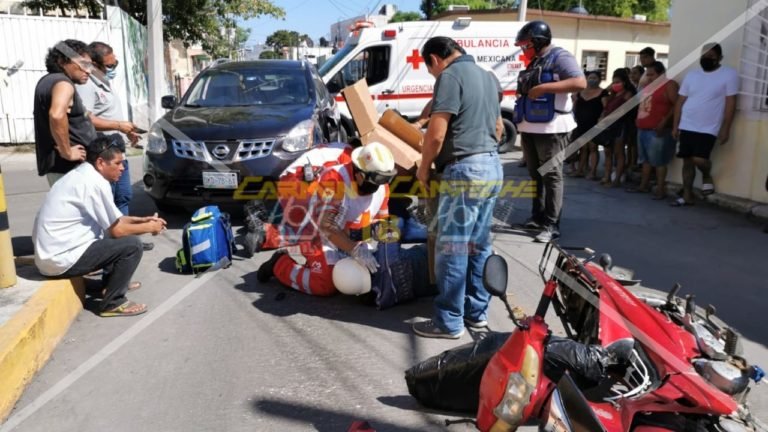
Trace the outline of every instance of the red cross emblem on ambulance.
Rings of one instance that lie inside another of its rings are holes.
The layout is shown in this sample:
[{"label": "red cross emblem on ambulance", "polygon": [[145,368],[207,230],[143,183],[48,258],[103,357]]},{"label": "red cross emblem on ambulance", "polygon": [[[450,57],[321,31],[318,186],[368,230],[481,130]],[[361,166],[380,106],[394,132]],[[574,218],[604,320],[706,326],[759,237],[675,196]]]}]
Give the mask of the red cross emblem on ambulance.
[{"label": "red cross emblem on ambulance", "polygon": [[419,54],[419,52],[417,49],[413,49],[411,55],[407,57],[406,58],[406,62],[411,64],[413,69],[416,70],[420,69],[419,68],[419,64],[425,61],[424,60]]}]

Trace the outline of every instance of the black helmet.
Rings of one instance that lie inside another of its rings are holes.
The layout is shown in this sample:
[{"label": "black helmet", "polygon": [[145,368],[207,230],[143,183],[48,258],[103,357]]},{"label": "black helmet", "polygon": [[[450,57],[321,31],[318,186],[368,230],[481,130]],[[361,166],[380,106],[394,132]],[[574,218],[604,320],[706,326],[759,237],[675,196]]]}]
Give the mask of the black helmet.
[{"label": "black helmet", "polygon": [[552,35],[549,25],[543,21],[531,21],[523,26],[518,33],[516,39],[516,44],[530,40],[533,44],[534,48],[538,51],[547,46],[551,43]]}]

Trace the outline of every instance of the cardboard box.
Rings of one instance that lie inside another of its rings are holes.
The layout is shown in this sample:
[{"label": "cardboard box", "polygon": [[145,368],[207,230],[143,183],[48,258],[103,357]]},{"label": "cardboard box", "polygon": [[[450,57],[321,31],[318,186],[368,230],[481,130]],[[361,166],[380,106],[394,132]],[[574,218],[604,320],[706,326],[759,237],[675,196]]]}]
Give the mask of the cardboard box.
[{"label": "cardboard box", "polygon": [[342,92],[359,133],[363,144],[378,141],[390,149],[398,166],[407,171],[414,170],[417,162],[421,160],[421,154],[383,126],[378,123],[379,116],[374,105],[366,81],[362,79],[356,83],[343,89]]}]

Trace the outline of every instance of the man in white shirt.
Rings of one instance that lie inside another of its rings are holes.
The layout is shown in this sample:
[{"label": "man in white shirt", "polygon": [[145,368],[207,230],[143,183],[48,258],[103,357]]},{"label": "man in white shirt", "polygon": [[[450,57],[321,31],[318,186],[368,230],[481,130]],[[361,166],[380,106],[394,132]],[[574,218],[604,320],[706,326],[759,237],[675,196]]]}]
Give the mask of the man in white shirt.
[{"label": "man in white shirt", "polygon": [[737,70],[720,64],[723,58],[721,45],[717,44],[707,44],[702,51],[700,62],[702,68],[690,72],[684,79],[681,85],[675,109],[674,122],[672,133],[674,138],[679,140],[678,157],[683,159],[683,195],[670,204],[674,206],[692,205],[694,201],[693,188],[697,168],[702,172],[702,195],[708,195],[714,192],[710,156],[715,144],[723,145],[729,140],[731,127],[736,107],[736,96],[739,90],[739,79]]},{"label": "man in white shirt", "polygon": [[33,233],[33,241],[35,245],[35,263],[41,273],[46,276],[65,277],[81,276],[101,269],[105,271],[105,289],[99,312],[101,316],[129,316],[144,313],[147,309],[146,305],[128,301],[125,296],[131,279],[142,257],[142,244],[137,235],[148,233],[157,234],[165,229],[166,222],[155,215],[150,217],[134,217],[122,215],[115,205],[110,184],[119,178],[124,168],[123,161],[124,156],[112,137],[99,137],[90,143],[87,149],[86,161],[68,173],[53,185],[36,217]]}]

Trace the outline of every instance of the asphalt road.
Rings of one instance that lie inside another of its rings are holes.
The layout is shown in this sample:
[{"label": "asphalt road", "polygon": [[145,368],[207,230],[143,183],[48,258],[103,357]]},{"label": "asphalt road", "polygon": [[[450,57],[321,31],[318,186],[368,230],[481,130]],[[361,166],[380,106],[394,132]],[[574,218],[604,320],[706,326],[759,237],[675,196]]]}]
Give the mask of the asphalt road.
[{"label": "asphalt road", "polygon": [[[270,253],[235,261],[232,267],[198,279],[176,273],[173,262],[185,216],[170,216],[171,229],[154,239],[155,249],[145,254],[136,277],[145,285],[129,297],[150,306],[149,314],[132,318],[101,319],[89,311],[82,312],[46,367],[38,374],[18,404],[15,415],[42,396],[54,396],[14,430],[21,431],[345,431],[354,420],[369,420],[377,431],[409,431],[444,430],[443,419],[456,417],[422,409],[408,394],[402,373],[415,363],[474,337],[467,333],[460,342],[414,338],[408,323],[416,317],[429,317],[432,300],[424,299],[384,311],[373,310],[351,297],[315,298],[286,290],[273,282],[260,286],[254,272]],[[630,194],[581,179],[568,179],[561,244],[587,246],[612,255],[616,264],[634,269],[646,285],[666,290],[678,281],[684,286],[681,294],[696,293],[699,304],[715,303],[720,317],[743,333],[746,358],[768,367],[768,335],[765,331],[766,290],[768,283],[768,238],[756,224],[734,214],[705,205],[674,209],[645,195]],[[544,246],[519,233],[497,228],[493,245],[509,260],[512,299],[531,313],[543,288],[535,268]],[[35,213],[48,188],[29,163],[3,163],[12,236],[30,236]],[[528,199],[510,199],[496,213],[510,221],[524,220],[530,207]],[[768,390],[759,385],[751,395],[753,411],[768,421]],[[491,329],[508,331],[512,328],[499,301],[492,304]],[[136,183],[132,214],[151,214],[155,208]],[[56,394],[45,393],[79,367],[91,367]],[[506,155],[505,171],[510,178],[524,180],[526,173]],[[141,158],[131,158],[133,180],[140,179]],[[467,425],[455,425],[446,430],[473,430]]]}]

